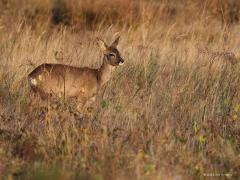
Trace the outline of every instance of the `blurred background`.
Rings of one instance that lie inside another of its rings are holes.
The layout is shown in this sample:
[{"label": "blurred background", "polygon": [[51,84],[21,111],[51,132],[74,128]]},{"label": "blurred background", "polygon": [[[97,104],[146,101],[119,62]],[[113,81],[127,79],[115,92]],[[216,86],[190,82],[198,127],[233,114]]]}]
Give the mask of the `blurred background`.
[{"label": "blurred background", "polygon": [[187,25],[194,23],[204,22],[205,23],[214,22],[223,26],[230,26],[239,22],[240,3],[235,0],[211,0],[213,1],[205,0],[204,1],[198,0],[174,0],[170,1],[164,0],[151,0],[147,1],[143,0],[112,0],[114,1],[104,0],[97,1],[89,0],[84,1],[78,0],[36,0],[32,1],[28,0],[21,0],[17,1],[7,0],[1,0],[0,4],[1,12],[1,25],[5,28],[10,28],[17,24],[22,23],[26,26],[27,25],[36,30],[37,29],[45,28],[45,26],[56,25],[64,25],[74,27],[74,31],[81,30],[93,30],[101,26],[108,26],[112,24],[120,26],[131,26],[135,27],[145,23],[155,24],[160,23],[166,25],[175,23]]}]

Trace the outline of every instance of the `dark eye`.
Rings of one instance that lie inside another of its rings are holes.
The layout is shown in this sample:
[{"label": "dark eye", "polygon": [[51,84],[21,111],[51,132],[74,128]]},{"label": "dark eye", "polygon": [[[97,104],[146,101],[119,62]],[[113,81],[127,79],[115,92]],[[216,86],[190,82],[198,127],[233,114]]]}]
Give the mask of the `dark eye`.
[{"label": "dark eye", "polygon": [[115,54],[111,53],[108,55],[111,57],[115,57]]}]

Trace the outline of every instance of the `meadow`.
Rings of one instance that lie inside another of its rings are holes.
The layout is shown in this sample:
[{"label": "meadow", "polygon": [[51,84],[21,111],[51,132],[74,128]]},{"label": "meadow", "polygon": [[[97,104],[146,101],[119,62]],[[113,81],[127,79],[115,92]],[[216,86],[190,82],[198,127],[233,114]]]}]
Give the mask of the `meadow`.
[{"label": "meadow", "polygon": [[[70,0],[0,0],[0,179],[163,179],[207,179],[211,176],[224,179],[237,179],[240,174],[240,58],[240,2],[232,0],[171,0],[111,0],[86,1]],[[100,91],[99,100],[88,114],[77,112],[75,102],[61,99],[54,102],[49,102],[47,106],[40,103],[32,104],[30,89],[26,77],[34,68],[43,63],[59,63],[82,67],[98,68],[102,62],[102,55],[96,43],[97,36],[109,43],[119,35],[121,36],[118,48],[126,63],[114,71],[111,79]]]}]

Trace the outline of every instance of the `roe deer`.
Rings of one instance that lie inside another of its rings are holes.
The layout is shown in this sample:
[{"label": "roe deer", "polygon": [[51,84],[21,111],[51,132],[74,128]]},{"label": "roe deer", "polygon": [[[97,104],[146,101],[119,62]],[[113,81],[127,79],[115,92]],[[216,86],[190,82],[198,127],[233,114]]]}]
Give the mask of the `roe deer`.
[{"label": "roe deer", "polygon": [[90,100],[95,100],[95,99],[100,87],[104,85],[110,78],[113,68],[124,63],[124,61],[121,57],[117,47],[120,37],[119,37],[109,46],[101,39],[97,38],[97,42],[103,54],[103,63],[99,69],[93,69],[86,67],[76,67],[67,65],[59,64],[43,64],[34,69],[28,76],[28,80],[31,88],[35,93],[39,94],[42,99],[48,96],[53,94],[59,97],[70,97],[75,98],[83,105]]}]

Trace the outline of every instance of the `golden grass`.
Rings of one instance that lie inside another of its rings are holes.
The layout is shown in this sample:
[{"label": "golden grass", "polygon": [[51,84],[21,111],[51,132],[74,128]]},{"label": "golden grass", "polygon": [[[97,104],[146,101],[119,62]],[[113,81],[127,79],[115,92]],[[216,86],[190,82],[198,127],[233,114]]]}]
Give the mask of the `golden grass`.
[{"label": "golden grass", "polygon": [[[112,1],[103,0],[92,3],[72,0],[65,4],[66,15],[62,16],[64,20],[55,25],[52,20],[52,7],[59,5],[49,0],[0,1],[0,112],[0,178],[43,179],[51,177],[55,179],[162,179],[170,178],[189,179],[205,179],[207,173],[221,173],[237,179],[240,165],[239,153],[240,91],[239,44],[238,3],[230,1],[221,4],[217,1],[189,1],[168,3],[167,1],[131,1],[130,5],[125,1],[116,0]],[[32,105],[26,78],[27,74],[36,66],[45,62],[69,64],[79,66],[99,67],[101,63],[101,55],[95,43],[95,37],[100,36],[109,43],[118,33],[122,34],[119,49],[127,63],[115,71],[112,78],[100,92],[100,102],[89,116],[76,112],[74,102],[60,100],[49,106],[38,104]]]}]

